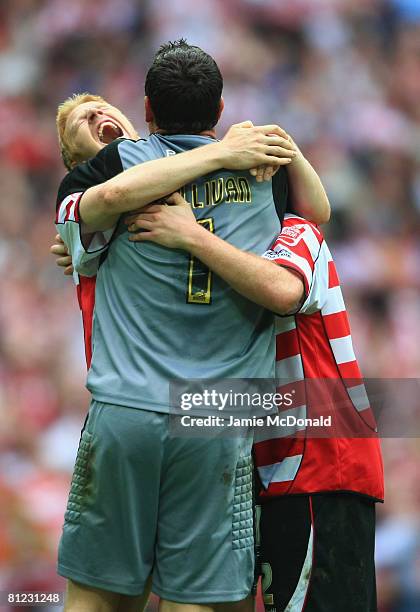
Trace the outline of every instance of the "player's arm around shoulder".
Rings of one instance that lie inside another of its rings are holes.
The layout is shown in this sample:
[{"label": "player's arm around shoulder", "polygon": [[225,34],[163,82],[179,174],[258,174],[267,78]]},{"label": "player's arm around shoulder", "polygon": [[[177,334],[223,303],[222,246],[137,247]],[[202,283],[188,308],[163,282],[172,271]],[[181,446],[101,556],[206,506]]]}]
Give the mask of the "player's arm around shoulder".
[{"label": "player's arm around shoulder", "polygon": [[[276,265],[269,257],[263,258],[257,255],[242,251],[207,230],[196,222],[190,206],[179,194],[174,194],[168,201],[171,205],[154,205],[145,209],[143,213],[127,218],[126,222],[131,235],[129,239],[136,242],[152,241],[167,247],[186,250],[199,259],[240,294],[274,312],[281,314],[287,314],[297,309],[304,296],[304,282],[296,270]],[[139,228],[144,231],[138,233]]]},{"label": "player's arm around shoulder", "polygon": [[173,192],[197,177],[223,168],[232,169],[252,169],[261,164],[270,164],[276,167],[289,164],[295,155],[292,144],[288,141],[283,130],[277,125],[253,126],[246,122],[232,127],[221,141],[168,157],[144,162],[122,172],[122,167],[118,152],[119,142],[110,144],[98,154],[97,158],[102,156],[105,167],[104,177],[108,178],[110,168],[112,178],[87,190],[81,201],[80,214],[87,231],[104,231],[114,226],[120,215],[140,208]]}]

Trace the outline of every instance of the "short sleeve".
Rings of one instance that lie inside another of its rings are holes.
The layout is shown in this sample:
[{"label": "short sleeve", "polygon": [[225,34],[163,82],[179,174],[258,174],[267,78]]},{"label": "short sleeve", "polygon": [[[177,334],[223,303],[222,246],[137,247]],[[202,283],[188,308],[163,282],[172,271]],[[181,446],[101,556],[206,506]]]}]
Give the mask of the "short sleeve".
[{"label": "short sleeve", "polygon": [[316,279],[316,265],[319,258],[324,241],[321,233],[315,225],[302,218],[292,215],[286,214],[281,232],[270,249],[263,254],[263,257],[272,261],[279,265],[296,271],[301,277],[304,283],[305,295],[305,300],[299,312],[304,312],[313,291]]}]

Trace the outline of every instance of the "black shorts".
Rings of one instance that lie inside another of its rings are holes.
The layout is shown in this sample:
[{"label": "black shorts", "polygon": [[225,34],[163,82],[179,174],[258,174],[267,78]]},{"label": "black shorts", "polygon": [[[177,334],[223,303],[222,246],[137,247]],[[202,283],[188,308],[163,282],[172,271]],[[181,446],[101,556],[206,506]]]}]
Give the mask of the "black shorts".
[{"label": "black shorts", "polygon": [[260,555],[263,595],[266,612],[373,612],[377,611],[374,557],[375,519],[375,503],[361,496],[343,493],[286,496],[267,501],[256,509],[260,519],[257,534],[260,538]]}]

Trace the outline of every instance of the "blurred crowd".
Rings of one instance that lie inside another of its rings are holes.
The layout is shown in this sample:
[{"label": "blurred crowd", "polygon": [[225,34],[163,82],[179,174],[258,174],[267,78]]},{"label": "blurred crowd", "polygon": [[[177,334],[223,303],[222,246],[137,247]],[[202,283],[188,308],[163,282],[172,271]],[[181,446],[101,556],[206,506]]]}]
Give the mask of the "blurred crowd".
[{"label": "blurred crowd", "polygon": [[[332,202],[332,220],[326,231],[339,271],[350,316],[356,349],[365,377],[394,379],[417,378],[420,368],[420,51],[420,0],[136,0],[1,0],[0,11],[0,589],[63,590],[63,581],[55,576],[55,556],[79,434],[88,407],[81,324],[73,283],[58,270],[48,248],[55,234],[53,225],[56,191],[64,172],[57,147],[54,118],[57,105],[72,93],[86,91],[101,94],[124,111],[145,135],[142,107],[144,77],[153,54],[162,42],[183,36],[214,55],[224,75],[225,111],[219,126],[220,136],[234,122],[251,118],[255,123],[277,122],[289,132],[320,173]],[[420,445],[407,426],[406,436],[383,440],[386,475],[386,503],[378,509],[377,563],[380,612],[413,612],[420,609]],[[397,423],[402,402],[395,401],[393,417]]]}]

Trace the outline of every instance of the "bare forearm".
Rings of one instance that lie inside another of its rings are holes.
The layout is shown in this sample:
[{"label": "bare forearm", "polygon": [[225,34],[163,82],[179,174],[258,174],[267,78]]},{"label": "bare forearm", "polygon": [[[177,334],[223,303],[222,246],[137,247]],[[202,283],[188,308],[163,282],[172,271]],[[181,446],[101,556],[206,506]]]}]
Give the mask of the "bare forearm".
[{"label": "bare forearm", "polygon": [[213,234],[197,223],[189,205],[179,194],[175,193],[167,201],[166,205],[152,205],[144,212],[127,218],[126,221],[130,235],[129,240],[136,242],[152,241],[166,247],[186,250],[208,267],[238,292],[250,300],[282,315],[296,310],[304,294],[304,285],[301,277],[289,269],[254,254],[242,251]]},{"label": "bare forearm", "polygon": [[223,163],[222,151],[219,142],[170,157],[147,162],[133,167],[109,180],[105,183],[89,189],[82,198],[80,206],[80,214],[87,231],[98,231],[108,229],[114,225],[121,214],[135,210],[153,201],[169,194],[197,177],[219,169]]},{"label": "bare forearm", "polygon": [[242,251],[224,241],[197,224],[195,228],[191,230],[183,248],[189,250],[191,254],[199,259],[240,294],[252,301],[268,309],[281,314],[285,314],[296,308],[303,294],[303,283],[292,272],[256,255]]},{"label": "bare forearm", "polygon": [[292,162],[287,168],[289,183],[292,193],[293,207],[296,212],[307,219],[318,224],[327,223],[330,217],[330,206],[328,198],[320,178],[308,160],[304,156],[298,149],[298,153]]},{"label": "bare forearm", "polygon": [[147,162],[126,171],[108,181],[109,188],[117,188],[117,195],[112,202],[112,209],[119,214],[137,209],[157,199],[170,194],[197,177],[219,169],[223,163],[223,157],[221,153],[221,143],[214,143],[181,154]]}]

